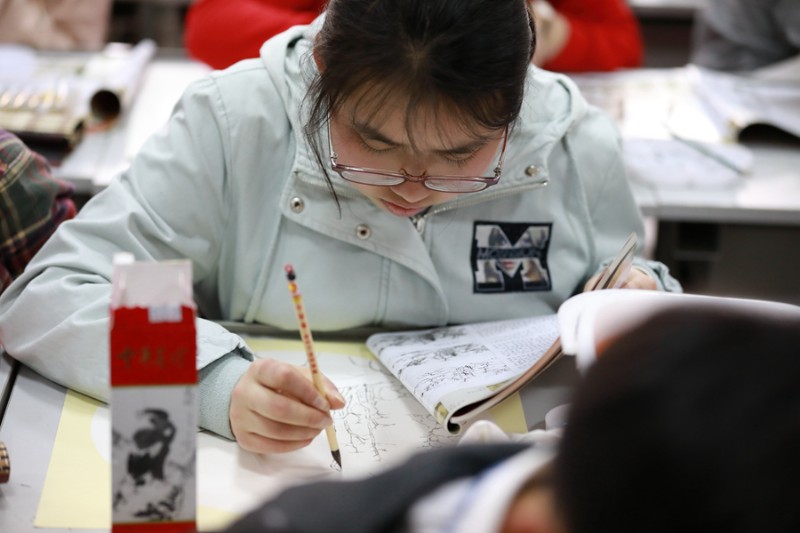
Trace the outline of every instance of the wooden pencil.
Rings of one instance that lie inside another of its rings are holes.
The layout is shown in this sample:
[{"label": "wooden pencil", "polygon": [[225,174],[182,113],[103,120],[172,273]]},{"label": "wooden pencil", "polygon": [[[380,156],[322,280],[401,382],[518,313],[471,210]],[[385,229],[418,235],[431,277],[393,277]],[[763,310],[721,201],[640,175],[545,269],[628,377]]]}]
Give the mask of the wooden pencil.
[{"label": "wooden pencil", "polygon": [[[303,304],[301,295],[298,289],[296,281],[296,275],[291,264],[286,264],[285,269],[289,290],[291,294],[298,323],[301,337],[310,369],[313,383],[320,394],[327,398],[322,377],[317,364],[312,335]],[[341,470],[342,463],[340,450],[334,426],[331,425],[326,428],[326,435],[333,458]]]}]

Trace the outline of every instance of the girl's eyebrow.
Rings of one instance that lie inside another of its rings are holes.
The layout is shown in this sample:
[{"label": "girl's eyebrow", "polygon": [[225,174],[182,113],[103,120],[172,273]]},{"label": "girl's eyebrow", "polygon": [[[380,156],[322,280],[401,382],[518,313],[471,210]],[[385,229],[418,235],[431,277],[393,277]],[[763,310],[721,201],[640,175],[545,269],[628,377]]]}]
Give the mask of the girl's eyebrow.
[{"label": "girl's eyebrow", "polygon": [[[368,124],[354,121],[351,125],[356,132],[363,137],[395,147],[403,146],[403,144],[387,137],[379,130]],[[489,140],[488,138],[481,137],[469,141],[461,145],[444,149],[439,149],[433,150],[434,153],[445,156],[450,155],[460,155],[471,154],[475,152],[485,145]]]},{"label": "girl's eyebrow", "polygon": [[392,146],[401,146],[402,144],[387,137],[377,129],[368,124],[353,121],[352,126],[360,136]]}]

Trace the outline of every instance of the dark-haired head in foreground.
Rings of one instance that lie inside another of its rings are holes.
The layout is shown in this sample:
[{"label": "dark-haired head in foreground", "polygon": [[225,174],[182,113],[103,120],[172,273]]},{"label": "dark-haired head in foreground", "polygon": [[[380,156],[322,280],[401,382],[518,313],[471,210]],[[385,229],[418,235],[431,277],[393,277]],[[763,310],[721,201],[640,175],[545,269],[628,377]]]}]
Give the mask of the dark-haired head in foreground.
[{"label": "dark-haired head in foreground", "polygon": [[800,531],[800,511],[797,486],[800,468],[800,317],[786,319],[687,307],[664,312],[615,341],[590,369],[573,402],[555,468],[556,497],[569,532],[672,532],[676,531],[775,532]]}]

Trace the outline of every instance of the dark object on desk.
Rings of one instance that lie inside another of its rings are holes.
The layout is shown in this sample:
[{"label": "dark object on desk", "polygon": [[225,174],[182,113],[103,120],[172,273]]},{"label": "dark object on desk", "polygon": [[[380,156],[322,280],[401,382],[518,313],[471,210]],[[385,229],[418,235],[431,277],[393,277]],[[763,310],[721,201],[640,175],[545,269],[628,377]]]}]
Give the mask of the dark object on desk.
[{"label": "dark object on desk", "polygon": [[10,476],[10,461],[8,451],[6,445],[2,442],[0,442],[0,484],[8,483]]},{"label": "dark object on desk", "polygon": [[110,66],[109,71],[95,88],[89,101],[90,112],[94,119],[104,123],[115,120],[129,107],[138,91],[146,66],[155,54],[157,47],[152,40],[146,39],[131,47],[125,44],[113,43],[107,46],[104,53]]},{"label": "dark object on desk", "polygon": [[408,510],[417,502],[449,481],[475,476],[529,447],[518,442],[480,445],[449,447],[417,454],[404,463],[373,477],[345,482],[325,481],[290,488],[233,524],[225,533],[265,532],[280,533],[346,532],[351,533],[366,533],[404,530]]},{"label": "dark object on desk", "polygon": [[790,149],[798,149],[800,141],[800,136],[770,124],[751,124],[739,131],[738,138],[739,142],[744,143],[750,142],[761,143],[769,143],[773,145],[783,145]]},{"label": "dark object on desk", "polygon": [[51,165],[58,165],[61,161],[82,139],[84,131],[84,118],[74,109],[61,102],[62,97],[56,96],[48,103],[48,95],[60,90],[56,88],[42,89],[42,94],[37,90],[13,92],[12,89],[0,87],[0,127],[12,132],[35,151],[45,156]]},{"label": "dark object on desk", "polygon": [[724,140],[734,141],[740,139],[740,135],[745,129],[753,127],[773,127],[800,138],[800,62],[793,61],[751,74],[735,74],[715,71],[691,65],[688,71],[693,88],[698,96],[707,115],[715,125]]},{"label": "dark object on desk", "polygon": [[63,161],[72,151],[82,138],[84,130],[84,122],[81,120],[70,134],[48,134],[32,131],[13,131],[30,149],[44,157],[52,167],[60,167]]}]

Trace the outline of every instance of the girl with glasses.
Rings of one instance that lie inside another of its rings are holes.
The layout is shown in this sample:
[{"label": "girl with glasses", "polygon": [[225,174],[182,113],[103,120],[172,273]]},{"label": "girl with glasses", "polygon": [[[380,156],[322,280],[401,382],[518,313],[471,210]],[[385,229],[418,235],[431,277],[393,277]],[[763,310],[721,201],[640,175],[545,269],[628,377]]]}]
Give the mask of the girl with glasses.
[{"label": "girl with glasses", "polygon": [[[610,121],[586,103],[569,78],[531,66],[537,38],[524,0],[331,0],[325,13],[310,26],[295,27],[265,42],[260,59],[247,60],[190,86],[167,125],[146,143],[127,171],[86,205],[76,220],[61,227],[21,277],[0,299],[0,337],[9,353],[54,380],[95,397],[108,398],[107,346],[111,259],[117,251],[131,252],[139,261],[190,258],[199,318],[200,425],[257,452],[285,452],[303,447],[331,422],[329,409],[343,407],[343,400],[331,383],[324,398],[298,368],[273,360],[256,360],[240,338],[214,322],[220,320],[262,324],[286,331],[297,327],[282,266],[292,262],[299,277],[311,327],[318,332],[365,328],[426,327],[551,313],[602,269],[632,230],[642,235],[642,220],[625,178],[618,135]],[[630,287],[680,290],[662,264],[638,259],[628,282]]]}]

